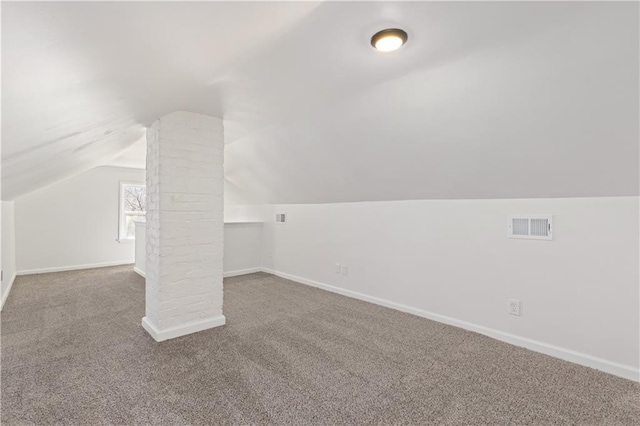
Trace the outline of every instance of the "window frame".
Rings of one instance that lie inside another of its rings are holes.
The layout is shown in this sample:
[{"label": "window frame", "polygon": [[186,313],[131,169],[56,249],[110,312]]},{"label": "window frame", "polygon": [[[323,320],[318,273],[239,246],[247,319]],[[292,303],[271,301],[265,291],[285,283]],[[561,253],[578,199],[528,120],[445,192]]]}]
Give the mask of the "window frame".
[{"label": "window frame", "polygon": [[[126,242],[135,242],[135,235],[132,237],[128,237],[124,235],[124,231],[126,227],[126,216],[124,209],[124,190],[125,186],[141,186],[145,187],[146,192],[146,182],[136,181],[119,181],[119,192],[118,215],[118,230],[117,241],[121,243]],[[146,216],[146,209],[145,211],[145,218]]]}]

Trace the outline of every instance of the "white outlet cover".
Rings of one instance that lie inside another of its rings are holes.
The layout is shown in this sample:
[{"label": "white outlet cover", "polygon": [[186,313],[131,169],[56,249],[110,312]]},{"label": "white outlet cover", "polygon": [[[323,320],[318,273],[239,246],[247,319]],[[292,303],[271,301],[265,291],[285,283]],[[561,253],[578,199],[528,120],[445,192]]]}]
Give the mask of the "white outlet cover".
[{"label": "white outlet cover", "polygon": [[508,311],[507,309],[508,314],[518,316],[522,315],[521,314],[521,304],[520,300],[513,299],[509,299],[508,302]]},{"label": "white outlet cover", "polygon": [[347,276],[348,274],[348,267],[346,265],[342,265],[341,267],[341,271],[342,275]]}]

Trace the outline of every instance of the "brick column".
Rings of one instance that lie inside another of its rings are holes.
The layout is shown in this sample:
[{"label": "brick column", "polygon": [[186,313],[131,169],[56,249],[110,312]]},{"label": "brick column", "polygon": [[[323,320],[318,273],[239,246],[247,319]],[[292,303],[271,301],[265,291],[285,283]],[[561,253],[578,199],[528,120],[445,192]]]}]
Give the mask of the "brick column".
[{"label": "brick column", "polygon": [[157,342],[223,325],[226,318],[222,315],[223,295],[223,161],[224,141],[222,119],[186,112],[173,112],[156,121],[147,131],[147,230],[146,253],[146,314],[141,324]]}]

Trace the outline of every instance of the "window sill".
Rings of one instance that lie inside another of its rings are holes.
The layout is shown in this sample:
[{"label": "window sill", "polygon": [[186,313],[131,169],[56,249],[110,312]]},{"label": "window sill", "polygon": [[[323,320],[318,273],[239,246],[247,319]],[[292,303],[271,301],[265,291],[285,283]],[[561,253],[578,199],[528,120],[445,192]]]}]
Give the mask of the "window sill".
[{"label": "window sill", "polygon": [[135,243],[135,238],[120,238],[115,240],[121,244],[128,244]]}]

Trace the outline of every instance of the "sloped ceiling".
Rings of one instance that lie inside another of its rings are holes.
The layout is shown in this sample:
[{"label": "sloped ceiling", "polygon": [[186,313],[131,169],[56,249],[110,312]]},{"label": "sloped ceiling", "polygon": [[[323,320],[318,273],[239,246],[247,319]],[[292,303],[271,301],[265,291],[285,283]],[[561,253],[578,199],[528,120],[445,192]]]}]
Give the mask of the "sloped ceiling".
[{"label": "sloped ceiling", "polygon": [[[94,3],[2,4],[2,134],[3,198],[10,199],[98,164],[142,164],[144,127],[169,111],[187,110],[224,117],[226,145],[225,161],[226,188],[244,201],[286,203],[443,198],[509,198],[638,195],[639,158],[638,3],[395,3]],[[385,54],[372,50],[368,38],[379,29],[397,25],[409,33],[409,43],[399,51]]]},{"label": "sloped ceiling", "polygon": [[216,116],[224,114],[222,88],[213,83],[215,77],[227,72],[234,64],[277,39],[318,5],[311,3],[263,3],[76,2],[12,3],[2,2],[2,199],[11,199],[100,164],[114,164],[113,157],[124,158],[123,165],[144,165],[143,150],[132,146],[144,137],[145,127],[161,116],[176,110],[189,110]]}]

